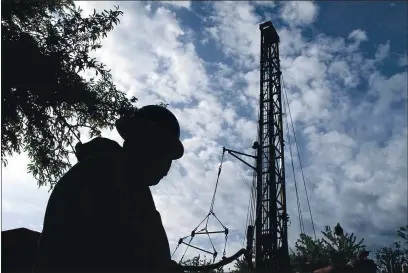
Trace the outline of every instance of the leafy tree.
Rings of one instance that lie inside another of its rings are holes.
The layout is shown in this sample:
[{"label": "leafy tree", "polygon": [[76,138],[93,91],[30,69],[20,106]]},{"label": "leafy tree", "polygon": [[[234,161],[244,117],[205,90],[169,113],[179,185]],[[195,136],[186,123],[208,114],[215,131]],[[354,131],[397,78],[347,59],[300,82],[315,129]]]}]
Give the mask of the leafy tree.
[{"label": "leafy tree", "polygon": [[396,247],[385,247],[381,248],[376,251],[376,258],[378,267],[381,272],[389,273],[394,272],[392,273],[397,273],[402,272],[402,264],[408,262],[408,226],[402,227],[397,231],[398,238],[399,236],[399,241],[395,242],[394,245]]},{"label": "leafy tree", "polygon": [[291,256],[291,263],[293,268],[301,272],[305,272],[312,271],[313,269],[322,267],[330,263],[330,258],[326,250],[323,240],[319,239],[315,240],[310,236],[303,233],[301,233],[299,238],[295,244],[295,252]]},{"label": "leafy tree", "polygon": [[[248,272],[250,271],[250,268],[248,264],[247,258],[244,256],[235,261],[234,265],[234,269],[231,270],[231,272],[235,272],[236,273],[241,272],[239,273]],[[254,252],[252,252],[252,260],[254,263],[255,256]]]},{"label": "leafy tree", "polygon": [[339,224],[332,230],[330,226],[326,226],[324,231],[322,231],[323,238],[315,240],[312,237],[302,233],[297,241],[295,245],[295,251],[291,256],[292,267],[301,272],[311,271],[314,269],[323,267],[330,264],[339,265],[345,265],[352,259],[356,257],[357,253],[366,248],[363,244],[363,239],[357,242],[354,234],[345,233]]},{"label": "leafy tree", "polygon": [[[201,260],[201,255],[199,255],[190,259],[184,260],[186,261],[181,262],[181,265],[188,266],[203,266],[211,264],[211,261],[207,259],[205,255],[204,256]],[[222,267],[220,268],[215,270],[203,271],[190,271],[190,273],[223,273],[224,271]]]},{"label": "leafy tree", "polygon": [[241,272],[245,272],[249,271],[249,268],[248,263],[245,258],[239,258],[241,259],[237,259],[234,264],[234,269],[230,272],[234,272],[236,273]]},{"label": "leafy tree", "polygon": [[400,227],[400,228],[397,232],[397,234],[401,241],[401,246],[404,252],[405,257],[408,261],[408,223],[406,226]]},{"label": "leafy tree", "polygon": [[394,272],[394,273],[401,272],[401,267],[404,261],[405,261],[404,252],[399,243],[395,243],[395,248],[389,247],[384,247],[377,250],[375,254],[377,262],[377,265],[380,271],[389,273]]},{"label": "leafy tree", "polygon": [[163,103],[165,102],[160,102],[158,105],[162,107],[167,108],[169,104]]},{"label": "leafy tree", "polygon": [[[80,139],[80,131],[87,130],[91,137],[100,135],[103,128],[112,129],[115,121],[119,116],[133,110],[137,98],[127,99],[124,93],[120,92],[113,83],[110,70],[90,56],[91,51],[101,48],[101,39],[119,23],[119,18],[123,13],[118,8],[100,13],[95,12],[88,17],[82,17],[80,9],[70,0],[31,1],[27,0],[2,1],[1,17],[2,43],[2,135],[1,148],[2,164],[7,165],[6,156],[26,152],[30,160],[28,170],[37,179],[39,186],[48,184],[51,188],[71,165],[68,158],[73,149],[73,143]],[[78,73],[85,71],[93,72],[94,77],[86,79]]]},{"label": "leafy tree", "polygon": [[322,231],[323,236],[322,240],[324,245],[325,250],[329,256],[331,264],[347,264],[350,260],[355,258],[359,251],[366,249],[365,244],[363,246],[364,238],[357,242],[356,237],[353,233],[350,234],[346,233],[338,235],[329,227],[331,226],[326,226],[324,231]]}]

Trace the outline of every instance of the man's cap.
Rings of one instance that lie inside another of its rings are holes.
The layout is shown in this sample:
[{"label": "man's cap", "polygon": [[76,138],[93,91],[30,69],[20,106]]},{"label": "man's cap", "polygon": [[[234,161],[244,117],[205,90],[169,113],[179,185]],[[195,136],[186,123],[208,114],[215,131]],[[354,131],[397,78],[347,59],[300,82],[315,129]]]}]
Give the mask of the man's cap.
[{"label": "man's cap", "polygon": [[164,107],[157,105],[147,105],[135,111],[133,115],[122,117],[116,121],[115,125],[120,135],[125,141],[130,139],[144,131],[148,131],[152,129],[162,135],[164,141],[168,146],[174,159],[178,159],[182,157],[184,153],[184,147],[180,140],[180,128],[178,120],[173,113]]}]

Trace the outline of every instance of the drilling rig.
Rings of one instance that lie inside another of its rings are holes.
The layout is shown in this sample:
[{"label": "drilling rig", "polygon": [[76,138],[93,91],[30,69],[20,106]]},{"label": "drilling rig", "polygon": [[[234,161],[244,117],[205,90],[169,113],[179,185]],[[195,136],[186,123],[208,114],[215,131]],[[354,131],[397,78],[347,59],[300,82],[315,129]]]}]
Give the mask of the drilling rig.
[{"label": "drilling rig", "polygon": [[[276,30],[270,21],[259,25],[261,34],[260,57],[260,103],[258,133],[258,140],[254,143],[255,155],[250,155],[223,147],[223,159],[225,151],[255,171],[256,187],[255,224],[247,227],[247,246],[229,258],[224,257],[217,265],[201,267],[208,269],[228,263],[245,253],[249,268],[253,270],[252,258],[255,253],[255,272],[291,272],[289,257],[287,236],[288,218],[286,206],[284,153],[283,121],[281,77],[279,53],[279,37]],[[206,227],[198,231],[199,225],[192,231],[191,235],[180,239],[177,247],[183,244],[214,255],[214,260],[218,252],[212,253],[191,245],[191,241],[196,234],[220,233],[219,231],[209,232]],[[255,162],[254,167],[239,156],[251,157]],[[208,217],[212,215],[216,217],[213,211],[213,202],[209,214],[201,223],[208,221]],[[214,196],[217,187],[222,165],[221,160]],[[183,242],[187,237],[191,237],[189,243]],[[190,266],[189,269],[199,269],[199,267]],[[227,237],[228,229],[223,225]]]},{"label": "drilling rig", "polygon": [[258,131],[258,139],[253,146],[256,151],[256,157],[232,150],[226,149],[231,155],[250,166],[236,155],[237,154],[251,157],[256,159],[256,167],[251,166],[256,171],[256,214],[255,227],[248,227],[247,236],[247,250],[252,253],[253,245],[253,232],[255,228],[255,267],[257,272],[267,271],[272,272],[289,272],[290,268],[288,248],[287,231],[288,216],[286,206],[284,154],[283,121],[281,86],[281,75],[279,53],[279,37],[276,30],[270,21],[259,25],[261,34],[260,57],[260,103]]},{"label": "drilling rig", "polygon": [[283,122],[282,111],[281,82],[281,77],[279,53],[279,37],[272,23],[270,21],[260,25],[261,37],[260,78],[260,111],[258,141],[255,145],[257,149],[257,184],[256,239],[256,245],[255,249],[256,257],[255,263],[258,270],[271,269],[275,272],[281,272],[286,269],[289,264],[287,233],[287,225],[288,217],[286,207],[284,154]]}]

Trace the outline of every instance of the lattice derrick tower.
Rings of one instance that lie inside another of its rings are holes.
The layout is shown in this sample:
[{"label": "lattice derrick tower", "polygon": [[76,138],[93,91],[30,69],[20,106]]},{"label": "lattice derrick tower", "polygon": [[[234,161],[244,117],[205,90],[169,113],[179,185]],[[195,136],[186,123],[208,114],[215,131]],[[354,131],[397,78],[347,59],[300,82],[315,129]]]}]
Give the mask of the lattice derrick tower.
[{"label": "lattice derrick tower", "polygon": [[[255,226],[249,225],[247,231],[247,247],[246,256],[250,268],[252,268],[252,254],[255,249],[255,272],[262,272],[266,271],[275,273],[290,272],[290,268],[287,235],[287,228],[288,218],[286,206],[283,124],[281,78],[279,51],[279,37],[273,24],[269,21],[259,25],[261,33],[260,80],[260,102],[258,132],[258,139],[253,146],[256,151],[256,155],[250,155],[223,147],[223,157],[226,152],[254,170],[256,174],[256,194],[255,217]],[[193,231],[191,235],[180,239],[177,249],[180,244],[184,244],[206,252],[216,257],[216,250],[212,253],[190,245],[195,234],[200,234],[197,229],[211,214],[215,216],[212,210],[214,200],[213,196],[210,212],[207,216]],[[239,155],[255,159],[255,167],[238,156]],[[222,164],[221,160],[214,196],[217,188]],[[206,225],[204,229],[206,234],[219,232],[209,232]],[[183,242],[186,237],[191,237],[189,243]],[[228,235],[228,229],[224,227],[226,236]],[[252,246],[255,241],[255,247]]]},{"label": "lattice derrick tower", "polygon": [[257,270],[267,269],[271,269],[277,272],[281,271],[287,266],[288,258],[287,227],[287,220],[285,182],[283,126],[281,88],[281,77],[279,53],[279,37],[272,23],[270,21],[260,25],[261,37],[260,78],[260,109],[257,160],[257,185],[256,216],[255,231],[256,229],[255,261]]},{"label": "lattice derrick tower", "polygon": [[[256,210],[255,233],[255,265],[256,271],[283,272],[289,268],[289,259],[287,235],[287,226],[288,218],[286,204],[283,124],[280,59],[279,58],[279,37],[273,24],[269,21],[259,25],[261,33],[260,80],[260,100],[258,141],[254,143],[253,147],[256,151],[256,156],[254,156],[223,148],[230,154],[256,171]],[[248,243],[247,250],[252,251],[253,226],[249,226],[247,236]],[[236,154],[242,155],[257,159],[255,168],[240,158]]]}]

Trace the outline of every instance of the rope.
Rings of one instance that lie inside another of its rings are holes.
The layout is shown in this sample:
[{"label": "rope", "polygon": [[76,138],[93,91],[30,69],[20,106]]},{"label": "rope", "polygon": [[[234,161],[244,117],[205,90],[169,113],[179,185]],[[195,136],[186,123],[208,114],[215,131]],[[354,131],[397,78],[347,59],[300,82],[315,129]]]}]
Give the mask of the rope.
[{"label": "rope", "polygon": [[[299,220],[300,230],[302,233],[305,233],[304,228],[303,218],[302,213],[298,191],[296,176],[295,172],[293,156],[292,149],[291,140],[289,130],[288,121],[287,117],[286,119],[285,117],[286,125],[287,136],[289,144],[289,149],[291,160],[291,165],[293,173],[294,179],[295,188],[297,205],[298,213]],[[284,103],[284,105],[288,107],[288,105]]]},{"label": "rope", "polygon": [[241,177],[247,186],[251,189],[251,184],[243,174],[240,170],[236,162],[234,157],[230,155],[229,154],[230,159],[237,171],[241,176]]},{"label": "rope", "polygon": [[245,232],[243,238],[242,247],[244,247],[246,239],[247,229],[249,221],[250,209],[251,198],[251,194],[250,192],[250,197],[249,199],[247,213],[245,227]]},{"label": "rope", "polygon": [[255,187],[254,189],[255,183],[254,182],[256,177],[256,173],[254,171],[253,174],[253,181],[251,184],[243,174],[236,163],[235,159],[234,157],[230,155],[231,162],[232,162],[237,171],[241,176],[247,186],[249,187],[250,191],[250,195],[249,199],[247,212],[245,225],[245,229],[244,233],[242,246],[244,246],[247,238],[246,237],[248,226],[253,224],[254,204],[255,195],[254,197],[255,189]]},{"label": "rope", "polygon": [[221,172],[222,168],[223,160],[224,160],[225,150],[223,150],[222,157],[221,156],[221,161],[218,172],[216,183],[212,200],[210,207],[210,212],[214,211],[213,210],[214,205],[215,201],[216,193],[218,185]]},{"label": "rope", "polygon": [[244,246],[247,239],[247,233],[248,227],[249,225],[253,225],[253,218],[254,210],[253,212],[254,204],[254,192],[253,185],[250,190],[250,196],[248,204],[247,214],[245,228],[245,233],[244,233],[242,246]]},{"label": "rope", "polygon": [[255,216],[256,199],[256,173],[254,172],[253,176],[252,191],[251,189],[252,195],[251,213],[252,214],[250,218],[251,222],[251,225],[253,225],[255,224],[256,214]]},{"label": "rope", "polygon": [[281,76],[283,88],[283,92],[288,106],[288,110],[294,136],[295,143],[297,151],[300,167],[302,177],[306,195],[307,201],[308,206],[311,220],[312,224],[313,231],[315,239],[316,240],[317,239],[316,235],[315,226],[312,214],[309,198],[305,180],[304,175],[303,168],[300,156],[300,154],[297,142],[296,133],[294,128],[293,121],[289,105],[289,102],[286,90],[286,87],[283,78],[283,76]]},{"label": "rope", "polygon": [[[181,258],[179,263],[181,263],[188,249],[190,244],[191,244],[191,240],[192,241],[194,237],[191,237],[189,242]],[[181,244],[179,242],[179,245],[177,247]]]},{"label": "rope", "polygon": [[[216,252],[216,250],[210,236],[208,232],[207,235],[208,237],[214,252],[215,254]],[[215,257],[214,258],[215,260]]]},{"label": "rope", "polygon": [[[210,233],[225,233],[225,240],[223,253],[223,257],[225,257],[226,249],[226,243],[228,239],[228,230],[224,224],[218,218],[213,211],[214,209],[215,199],[218,186],[224,158],[225,152],[225,148],[222,153],[221,162],[218,171],[216,183],[209,211],[206,217],[192,230],[191,235],[184,237],[179,240],[178,244],[170,257],[173,257],[175,253],[181,244],[185,244],[186,246],[185,250],[179,262],[181,263],[185,256],[189,247],[195,248],[196,249],[213,255],[214,263],[216,258],[218,254],[216,250],[213,242],[211,238]],[[211,245],[214,252],[212,253],[206,250],[190,244],[195,236],[196,235],[206,235],[209,239]],[[224,231],[208,231],[209,216],[213,216],[219,223],[223,227]],[[197,232],[198,228],[205,222],[205,227],[201,229]],[[189,237],[191,237],[188,243],[183,242],[185,241],[183,240]]]}]

